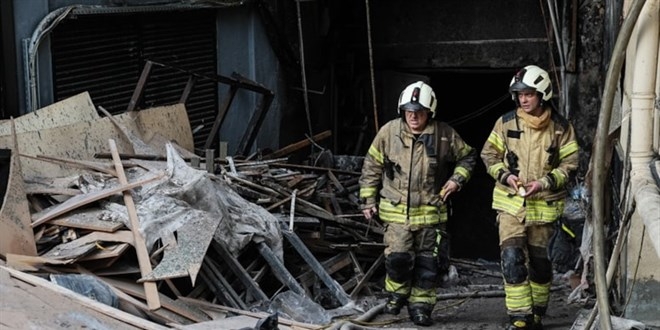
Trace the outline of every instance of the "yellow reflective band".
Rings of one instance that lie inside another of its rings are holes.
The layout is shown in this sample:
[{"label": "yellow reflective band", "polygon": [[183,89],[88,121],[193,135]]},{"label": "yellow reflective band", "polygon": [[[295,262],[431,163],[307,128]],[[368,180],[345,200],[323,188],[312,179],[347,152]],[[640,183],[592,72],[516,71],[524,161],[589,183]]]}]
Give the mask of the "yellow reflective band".
[{"label": "yellow reflective band", "polygon": [[573,141],[571,141],[565,145],[560,148],[559,153],[559,159],[563,159],[569,155],[574,153],[578,151],[578,146],[577,142]]},{"label": "yellow reflective band", "polygon": [[368,154],[371,156],[381,165],[383,164],[383,156],[381,152],[373,145],[371,145],[368,151]]},{"label": "yellow reflective band", "polygon": [[400,283],[393,280],[388,276],[386,274],[385,284],[385,288],[387,292],[391,292],[400,294],[405,296],[409,296],[408,295],[410,291],[410,282],[408,282]]},{"label": "yellow reflective band", "polygon": [[543,284],[541,284],[530,281],[531,293],[534,306],[546,306],[548,305],[550,290],[550,282]]},{"label": "yellow reflective band", "polygon": [[518,214],[522,207],[525,202],[524,198],[516,194],[511,195],[501,187],[497,186],[493,190],[493,200],[492,205],[493,209],[498,210],[504,211],[510,214]]},{"label": "yellow reflective band", "polygon": [[377,191],[377,187],[361,187],[359,193],[360,198],[367,198],[376,196]]},{"label": "yellow reflective band", "polygon": [[382,201],[379,205],[379,216],[382,221],[398,223],[406,223],[407,219],[411,225],[419,225],[436,224],[440,222],[446,222],[448,218],[446,206],[442,205],[439,209],[434,206],[426,205],[418,207],[411,207],[408,211],[405,204],[394,205],[387,201]]},{"label": "yellow reflective band", "polygon": [[487,140],[497,151],[501,153],[504,152],[504,143],[503,141],[497,133],[493,132],[491,132]]},{"label": "yellow reflective band", "polygon": [[436,243],[433,250],[433,256],[436,257],[439,255],[439,249],[442,238],[441,233],[439,229],[436,229]]},{"label": "yellow reflective band", "polygon": [[470,179],[470,172],[466,169],[463,167],[457,166],[454,171],[454,174],[457,174],[463,177],[466,181]]},{"label": "yellow reflective band", "polygon": [[410,304],[420,303],[434,305],[437,299],[436,294],[436,289],[424,289],[417,287],[412,287],[410,295],[408,298],[409,305]]},{"label": "yellow reflective band", "polygon": [[457,157],[460,158],[461,158],[467,155],[473,148],[466,144],[457,154]]},{"label": "yellow reflective band", "polygon": [[501,162],[493,165],[488,168],[488,174],[490,175],[497,180],[499,173],[500,170],[505,168],[505,166],[503,162]]},{"label": "yellow reflective band", "polygon": [[563,171],[559,169],[553,169],[550,173],[550,175],[552,175],[555,181],[555,186],[558,188],[563,187],[565,183],[565,180],[566,176],[565,176]]},{"label": "yellow reflective band", "polygon": [[567,226],[563,223],[561,225],[562,230],[567,233],[567,234],[573,238],[576,238],[576,234]]},{"label": "yellow reflective band", "polygon": [[505,304],[508,310],[514,310],[531,309],[532,304],[532,300],[531,289],[528,282],[526,281],[521,284],[512,285],[510,284],[504,284],[505,297]]},{"label": "yellow reflective band", "polygon": [[552,222],[558,219],[562,215],[564,208],[565,202],[561,200],[553,201],[550,206],[545,200],[528,200],[526,203],[526,220],[531,221]]}]

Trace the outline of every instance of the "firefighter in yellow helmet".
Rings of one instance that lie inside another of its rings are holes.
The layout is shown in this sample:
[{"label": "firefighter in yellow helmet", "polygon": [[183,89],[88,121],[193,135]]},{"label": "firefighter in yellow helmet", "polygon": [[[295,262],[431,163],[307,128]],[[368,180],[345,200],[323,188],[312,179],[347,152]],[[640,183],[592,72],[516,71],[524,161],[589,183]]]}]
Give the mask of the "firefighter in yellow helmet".
[{"label": "firefighter in yellow helmet", "polygon": [[417,325],[429,326],[433,323],[431,314],[436,301],[438,278],[438,250],[446,240],[441,240],[448,221],[446,201],[468,181],[477,159],[477,152],[463,141],[456,131],[447,124],[434,119],[437,100],[431,87],[421,80],[406,87],[400,95],[398,105],[400,117],[386,123],[378,132],[371,145],[365,158],[359,183],[363,214],[367,220],[377,216],[385,225],[384,242],[387,246],[384,253],[386,270],[385,289],[390,295],[383,312],[397,315],[407,303],[410,319]]},{"label": "firefighter in yellow helmet", "polygon": [[499,230],[501,262],[505,293],[505,303],[510,319],[509,329],[542,329],[541,319],[546,313],[552,276],[552,265],[548,257],[548,242],[555,229],[554,224],[563,214],[566,186],[570,173],[577,168],[578,156],[578,146],[572,125],[549,104],[552,94],[552,84],[547,72],[535,65],[530,65],[517,72],[511,81],[509,90],[517,106],[515,110],[505,114],[497,120],[481,152],[481,157],[489,174],[495,179],[492,207],[498,212],[497,219]]}]

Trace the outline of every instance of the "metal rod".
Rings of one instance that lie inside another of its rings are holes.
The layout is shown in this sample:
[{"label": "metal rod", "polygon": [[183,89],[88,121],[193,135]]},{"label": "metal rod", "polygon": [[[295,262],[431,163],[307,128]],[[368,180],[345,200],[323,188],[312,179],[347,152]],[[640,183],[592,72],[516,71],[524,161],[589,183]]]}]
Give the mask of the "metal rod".
[{"label": "metal rod", "polygon": [[373,59],[373,52],[371,35],[370,12],[369,0],[365,0],[366,12],[367,34],[369,55],[370,71],[371,88],[372,92],[373,110],[375,130],[377,132],[379,129],[379,125],[377,109],[377,105],[375,85],[375,81]]},{"label": "metal rod", "polygon": [[307,83],[306,78],[305,61],[304,48],[303,37],[302,22],[300,5],[300,1],[296,0],[297,17],[299,37],[300,60],[301,66],[301,72],[303,93],[304,103],[306,113],[308,128],[309,135],[312,136],[314,135],[312,129],[309,105]]}]

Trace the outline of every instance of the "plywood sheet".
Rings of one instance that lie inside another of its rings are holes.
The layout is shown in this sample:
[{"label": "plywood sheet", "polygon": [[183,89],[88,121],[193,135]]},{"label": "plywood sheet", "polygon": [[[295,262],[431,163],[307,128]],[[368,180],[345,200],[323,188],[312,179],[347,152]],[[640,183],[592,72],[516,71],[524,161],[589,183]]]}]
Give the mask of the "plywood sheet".
[{"label": "plywood sheet", "polygon": [[[132,145],[108,118],[106,117],[90,121],[77,122],[69,125],[18,134],[18,144],[22,154],[33,156],[41,155],[80,160],[93,160],[96,153],[110,153],[107,144],[109,139],[115,139],[119,153],[126,153],[132,149]],[[133,132],[137,136],[151,136],[159,134],[169,140],[174,140],[181,146],[192,151],[194,147],[190,126],[185,108],[182,104],[153,108],[140,111],[136,113],[126,113],[113,117],[127,128],[138,127],[141,132]],[[54,177],[71,175],[80,173],[80,169],[50,163],[26,157],[21,157],[21,161],[24,177],[37,176],[47,176]],[[11,141],[9,136],[0,136],[0,146],[9,145]],[[162,156],[165,156],[165,146],[158,146],[157,150],[162,150]],[[129,124],[132,120],[137,124]]]},{"label": "plywood sheet", "polygon": [[[23,115],[15,119],[16,131],[18,134],[31,131],[37,131],[45,129],[67,125],[82,121],[90,121],[98,119],[99,117],[88,92],[84,92],[37,110]],[[8,120],[7,122],[0,122],[0,136],[11,134],[10,124]]]},{"label": "plywood sheet", "polygon": [[[174,104],[176,105],[164,106],[138,111],[137,126],[141,133],[142,131],[145,142],[153,139],[155,135],[160,135],[184,148],[190,151],[194,151],[194,145],[191,127],[184,104]],[[166,154],[165,145],[159,145],[163,154]]]},{"label": "plywood sheet", "polygon": [[4,198],[1,202],[0,207],[0,255],[5,256],[9,253],[12,253],[33,256],[37,255],[36,245],[33,231],[32,231],[30,214],[18,153],[15,141],[15,134],[10,135],[12,149],[10,159],[10,167],[7,187],[0,187],[0,189],[6,189]]}]

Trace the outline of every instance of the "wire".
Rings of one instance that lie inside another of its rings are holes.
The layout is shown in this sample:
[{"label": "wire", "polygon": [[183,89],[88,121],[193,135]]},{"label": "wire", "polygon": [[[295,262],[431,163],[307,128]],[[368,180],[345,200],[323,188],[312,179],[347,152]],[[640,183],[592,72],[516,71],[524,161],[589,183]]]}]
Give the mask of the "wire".
[{"label": "wire", "polygon": [[371,34],[370,13],[369,0],[365,0],[367,29],[368,47],[369,54],[370,70],[371,88],[372,90],[373,108],[375,131],[379,131],[379,126],[377,109],[377,105],[375,85],[374,69],[373,62],[373,52]]},{"label": "wire", "polygon": [[633,276],[633,280],[630,288],[623,308],[622,309],[620,316],[622,317],[623,316],[630,301],[633,291],[635,285],[637,281],[637,275],[640,263],[641,257],[644,241],[645,231],[646,227],[644,226],[642,229],[640,244],[637,260],[634,273]]},{"label": "wire", "polygon": [[306,77],[305,64],[305,60],[303,38],[302,20],[301,13],[300,4],[300,0],[293,0],[296,2],[299,39],[300,56],[301,68],[301,72],[303,92],[304,103],[307,120],[309,135],[312,136],[314,135],[312,129],[309,105],[307,85]]},{"label": "wire", "polygon": [[510,98],[510,94],[507,93],[486,105],[474,112],[470,113],[466,115],[452,120],[448,122],[451,125],[460,125],[477,117],[478,117],[491,110],[501,103]]}]

